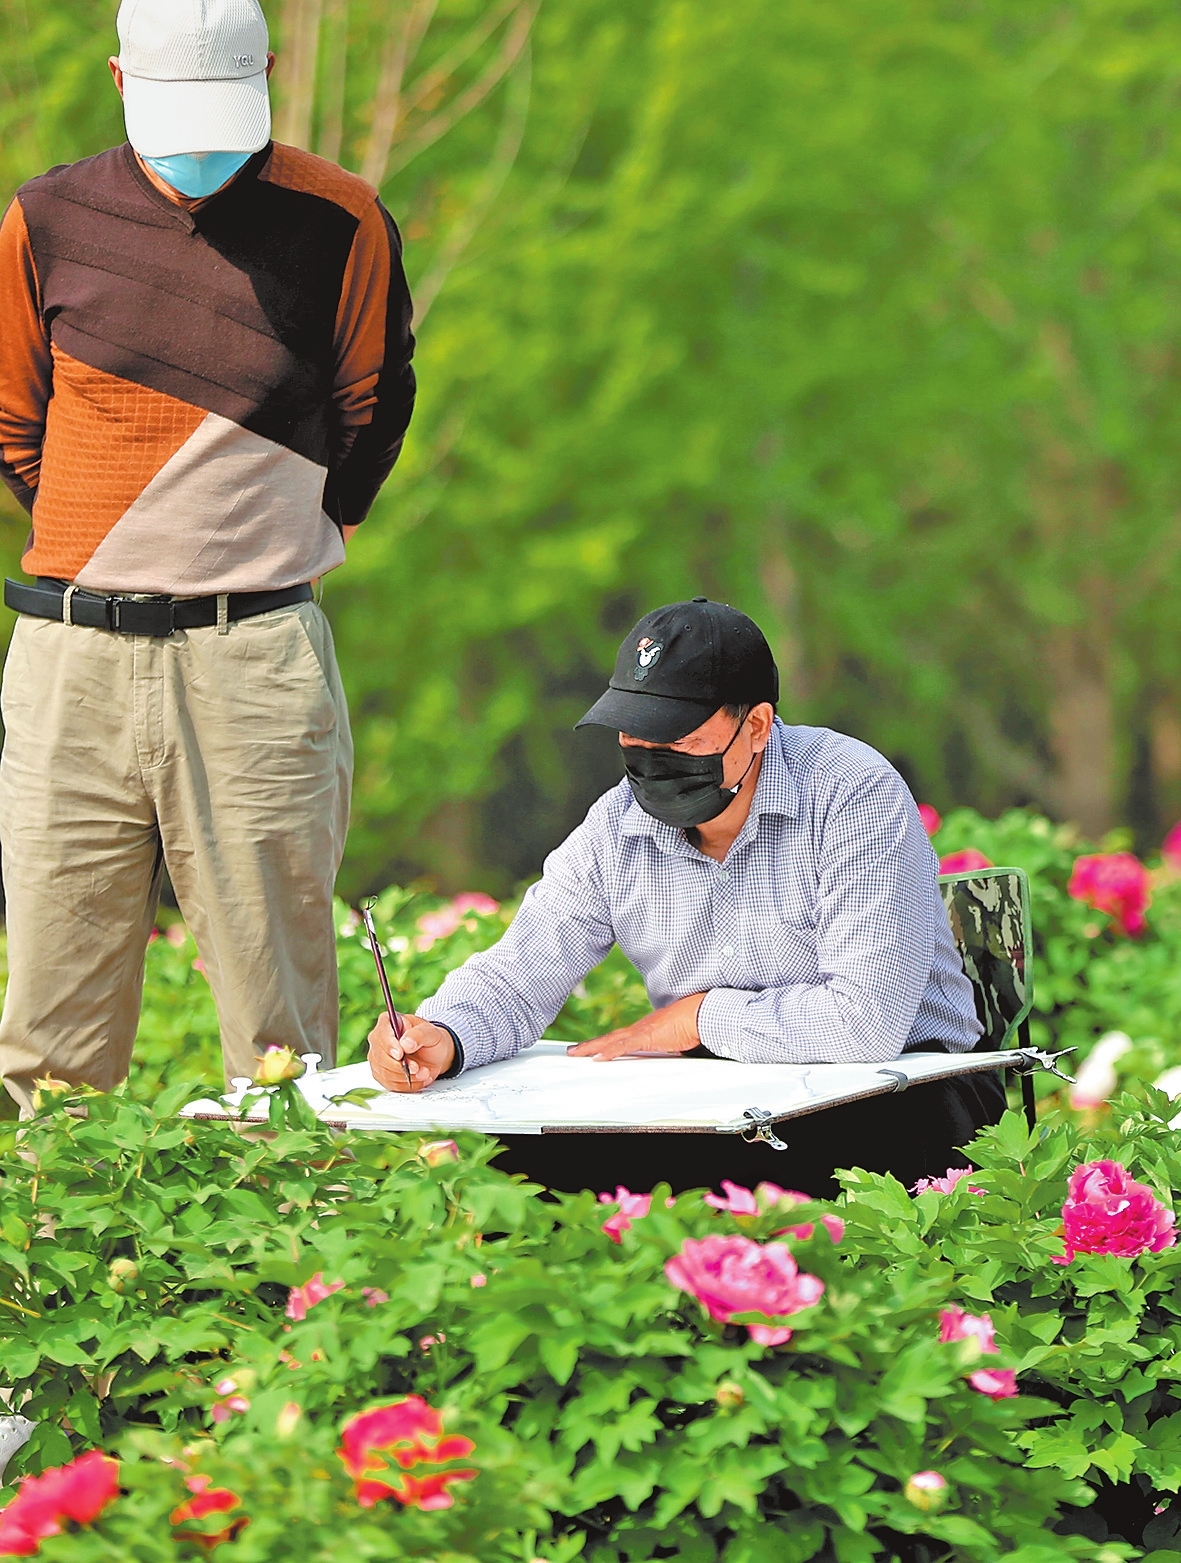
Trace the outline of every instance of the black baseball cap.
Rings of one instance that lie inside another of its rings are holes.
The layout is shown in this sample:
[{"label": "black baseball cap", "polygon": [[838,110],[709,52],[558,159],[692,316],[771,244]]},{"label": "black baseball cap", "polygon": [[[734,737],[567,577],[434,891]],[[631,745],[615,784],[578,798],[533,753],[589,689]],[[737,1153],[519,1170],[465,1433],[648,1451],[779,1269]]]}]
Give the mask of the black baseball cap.
[{"label": "black baseball cap", "polygon": [[733,607],[703,597],[658,608],[644,616],[622,642],[609,688],[575,726],[601,725],[653,744],[671,744],[692,732],[724,705],[776,704],[779,696],[778,671],[764,634],[750,618]]}]

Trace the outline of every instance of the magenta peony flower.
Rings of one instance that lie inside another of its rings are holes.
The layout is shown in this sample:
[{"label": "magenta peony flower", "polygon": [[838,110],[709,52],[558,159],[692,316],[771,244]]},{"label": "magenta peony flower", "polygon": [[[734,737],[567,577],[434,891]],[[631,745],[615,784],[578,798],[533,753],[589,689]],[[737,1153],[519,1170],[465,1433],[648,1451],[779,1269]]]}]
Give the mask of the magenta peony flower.
[{"label": "magenta peony flower", "polygon": [[994,1340],[994,1328],[990,1315],[986,1314],[978,1316],[967,1313],[956,1305],[940,1310],[940,1342],[951,1342],[973,1339],[977,1342],[981,1353],[996,1353],[998,1349]]},{"label": "magenta peony flower", "polygon": [[445,1435],[440,1413],[415,1394],[348,1418],[342,1427],[342,1442],[337,1454],[354,1480],[357,1503],[367,1508],[391,1496],[403,1504],[429,1511],[448,1508],[455,1502],[448,1488],[453,1482],[473,1480],[478,1474],[475,1469],[439,1470],[445,1463],[468,1457],[476,1449],[473,1441],[461,1435]]},{"label": "magenta peony flower", "polygon": [[[706,1309],[711,1318],[723,1324],[739,1313],[758,1312],[772,1320],[791,1315],[816,1303],[824,1293],[824,1283],[816,1277],[799,1271],[789,1247],[774,1242],[763,1245],[741,1235],[717,1235],[685,1240],[679,1253],[665,1264],[665,1274],[673,1286],[695,1297]],[[791,1336],[790,1328],[755,1324],[746,1326],[752,1337],[761,1344],[781,1344]]]},{"label": "magenta peony flower", "polygon": [[290,1289],[285,1312],[287,1317],[293,1320],[300,1321],[306,1317],[309,1310],[343,1287],[344,1281],[325,1282],[322,1272],[317,1272],[304,1285]]},{"label": "magenta peony flower", "polygon": [[1144,913],[1149,903],[1149,874],[1143,864],[1130,852],[1083,855],[1076,859],[1067,889],[1071,897],[1110,915],[1122,932],[1130,936],[1138,935],[1147,926]]},{"label": "magenta peony flower", "polygon": [[1068,1265],[1077,1254],[1113,1254],[1131,1259],[1145,1252],[1157,1252],[1175,1245],[1174,1214],[1162,1204],[1150,1188],[1131,1179],[1122,1165],[1107,1159],[1076,1166],[1071,1176],[1062,1213],[1066,1253],[1053,1259],[1054,1264]]},{"label": "magenta peony flower", "polygon": [[[953,1168],[949,1167],[944,1178],[920,1179],[909,1191],[916,1196],[925,1192],[933,1191],[949,1195],[962,1180],[972,1175],[972,1168]],[[981,1195],[986,1191],[969,1183],[968,1192],[974,1195]]]},{"label": "magenta peony flower", "polygon": [[970,872],[990,868],[995,865],[983,854],[973,847],[945,855],[940,861],[939,868],[941,874],[950,874]]},{"label": "magenta peony flower", "polygon": [[933,837],[941,827],[942,821],[940,814],[931,804],[921,803],[918,807],[918,812],[925,830],[929,837]]},{"label": "magenta peony flower", "polygon": [[994,1400],[1016,1396],[1018,1392],[1015,1371],[1005,1369],[981,1369],[973,1372],[968,1376],[968,1381],[976,1390]]},{"label": "magenta peony flower", "polygon": [[604,1193],[598,1197],[601,1204],[619,1204],[619,1210],[602,1224],[601,1230],[615,1243],[621,1243],[623,1234],[629,1229],[633,1221],[647,1216],[651,1206],[651,1194],[633,1194],[622,1186],[618,1186],[614,1196]]}]

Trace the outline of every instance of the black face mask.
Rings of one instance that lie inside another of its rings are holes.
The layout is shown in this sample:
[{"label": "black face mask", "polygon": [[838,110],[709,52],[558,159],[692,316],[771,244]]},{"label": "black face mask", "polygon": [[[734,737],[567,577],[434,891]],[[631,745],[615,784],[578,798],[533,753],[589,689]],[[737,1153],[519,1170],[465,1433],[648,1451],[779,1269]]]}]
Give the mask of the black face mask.
[{"label": "black face mask", "polygon": [[628,745],[623,748],[625,770],[634,796],[641,808],[658,820],[671,826],[689,829],[707,822],[718,816],[733,802],[755,759],[755,755],[739,780],[733,787],[723,786],[723,760],[743,728],[743,720],[724,750],[715,754],[695,755],[664,747],[650,748]]}]

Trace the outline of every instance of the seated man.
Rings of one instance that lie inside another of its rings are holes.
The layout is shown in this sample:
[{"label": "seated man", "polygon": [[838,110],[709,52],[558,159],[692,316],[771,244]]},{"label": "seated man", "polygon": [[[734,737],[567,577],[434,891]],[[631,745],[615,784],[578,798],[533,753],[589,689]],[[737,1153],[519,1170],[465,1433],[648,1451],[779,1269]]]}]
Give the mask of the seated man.
[{"label": "seated man", "polygon": [[[617,942],[644,978],[653,1011],[632,1025],[569,1049],[571,1055],[606,1060],[645,1050],[763,1063],[886,1062],[908,1050],[969,1051],[982,1033],[938,889],[936,860],[906,784],[882,756],[856,740],[823,728],[786,726],[776,715],[779,675],[764,635],[748,616],[700,597],[650,612],[625,639],[607,692],[579,722],[619,729],[626,778],[593,805],[584,822],[550,855],[502,940],[451,973],[397,1042],[384,1015],[370,1035],[370,1063],[377,1081],[390,1091],[422,1090],[440,1078],[512,1056],[541,1037],[574,988]],[[788,1153],[716,1134],[508,1136],[501,1164],[559,1188],[650,1188],[661,1179],[679,1188],[768,1179],[821,1196],[835,1193],[834,1166],[893,1172],[907,1184],[965,1162],[959,1148],[1004,1111],[1004,1094],[996,1075],[977,1073],[793,1120],[783,1127]]]}]

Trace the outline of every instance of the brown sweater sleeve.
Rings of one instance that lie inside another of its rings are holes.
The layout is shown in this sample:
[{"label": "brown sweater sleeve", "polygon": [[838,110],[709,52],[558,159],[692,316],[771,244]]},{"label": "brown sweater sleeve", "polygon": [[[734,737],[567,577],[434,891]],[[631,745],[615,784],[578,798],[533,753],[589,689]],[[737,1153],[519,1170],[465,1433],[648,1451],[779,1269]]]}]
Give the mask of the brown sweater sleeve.
[{"label": "brown sweater sleeve", "polygon": [[338,421],[338,436],[325,494],[327,512],[345,526],[361,522],[398,457],[414,406],[415,380],[411,362],[415,342],[411,331],[411,300],[401,258],[401,241],[395,224],[376,198],[361,217],[344,276],[335,334],[336,366],[333,391]]},{"label": "brown sweater sleeve", "polygon": [[31,512],[38,482],[47,409],[52,387],[52,364],[49,340],[41,314],[39,285],[24,214],[18,197],[11,202],[0,226],[0,386],[0,475],[26,510]]}]

